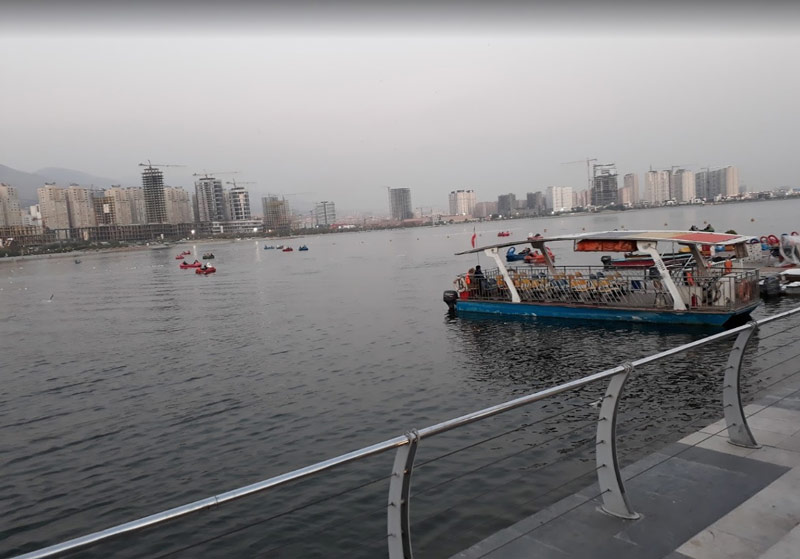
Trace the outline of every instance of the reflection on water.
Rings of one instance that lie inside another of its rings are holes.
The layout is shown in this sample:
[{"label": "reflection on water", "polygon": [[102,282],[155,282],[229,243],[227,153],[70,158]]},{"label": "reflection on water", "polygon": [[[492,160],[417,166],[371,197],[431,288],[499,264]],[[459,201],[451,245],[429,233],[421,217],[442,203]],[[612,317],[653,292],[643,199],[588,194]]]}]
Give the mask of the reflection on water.
[{"label": "reflection on water", "polygon": [[[6,490],[0,494],[0,556],[8,556],[265,478],[658,351],[699,338],[705,330],[637,324],[475,316],[448,319],[440,294],[470,262],[452,254],[468,246],[471,230],[454,227],[314,237],[309,253],[264,251],[247,242],[189,246],[194,255],[212,249],[218,273],[207,278],[178,268],[171,251],[88,254],[77,267],[71,258],[0,263],[0,307],[4,343],[0,390],[0,459]],[[593,426],[603,385],[595,385],[423,441],[414,478],[413,531],[421,556],[446,556],[558,497],[561,493],[542,494],[593,467]],[[153,557],[181,546],[199,544],[175,556],[329,557],[333,549],[348,557],[385,556],[386,479],[393,456],[387,455],[264,496],[101,547],[86,556]],[[620,424],[624,460],[630,460],[675,438],[694,419],[721,414],[719,369],[730,346],[730,340],[637,370],[626,388]],[[775,352],[747,360],[747,390],[753,393],[776,379],[797,346],[775,326],[758,333],[752,348]],[[588,230],[604,225],[588,217],[511,223],[527,232],[585,223]],[[775,312],[793,303],[786,298],[763,305],[753,316]],[[287,517],[280,513],[311,501],[321,502]],[[357,491],[321,499],[372,480],[379,480]]]}]

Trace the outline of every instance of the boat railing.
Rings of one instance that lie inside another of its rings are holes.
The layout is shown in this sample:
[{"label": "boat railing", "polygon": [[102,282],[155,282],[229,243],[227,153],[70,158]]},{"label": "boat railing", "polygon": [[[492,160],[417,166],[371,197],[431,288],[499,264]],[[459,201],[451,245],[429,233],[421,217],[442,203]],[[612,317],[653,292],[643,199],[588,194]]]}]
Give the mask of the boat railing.
[{"label": "boat railing", "polygon": [[20,555],[15,559],[38,559],[57,556],[92,546],[109,539],[181,518],[326,472],[338,467],[394,450],[395,457],[390,476],[386,509],[386,535],[389,559],[404,559],[413,555],[410,528],[411,480],[417,448],[429,438],[596,383],[607,381],[604,397],[600,400],[596,426],[595,458],[602,512],[622,518],[639,518],[628,498],[618,460],[616,427],[621,394],[628,378],[640,368],[704,346],[736,337],[722,372],[722,398],[725,423],[730,443],[741,447],[758,448],[757,442],[749,427],[742,403],[740,376],[747,345],[755,333],[766,324],[800,315],[798,307],[681,345],[523,396],[426,427],[408,430],[405,434],[276,476],[51,546]]},{"label": "boat railing", "polygon": [[[674,305],[673,296],[654,267],[607,269],[596,266],[558,266],[553,272],[544,267],[526,266],[507,267],[508,274],[522,302],[549,303],[575,303],[628,308],[672,309]],[[754,270],[738,270],[726,272],[722,269],[708,269],[703,277],[687,268],[674,268],[669,272],[687,309],[733,309],[749,304],[758,297],[758,272]],[[455,282],[461,287],[462,298],[491,301],[511,301],[511,294],[504,276],[496,269],[486,269],[482,278],[464,274]]]}]

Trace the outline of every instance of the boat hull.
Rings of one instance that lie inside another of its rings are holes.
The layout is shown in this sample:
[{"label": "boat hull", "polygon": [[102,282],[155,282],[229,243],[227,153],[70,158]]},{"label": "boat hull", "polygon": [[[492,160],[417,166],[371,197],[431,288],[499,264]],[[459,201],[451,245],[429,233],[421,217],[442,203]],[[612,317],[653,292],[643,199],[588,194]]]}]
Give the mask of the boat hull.
[{"label": "boat hull", "polygon": [[518,303],[495,301],[481,301],[459,300],[455,302],[457,312],[561,318],[589,320],[598,320],[668,324],[683,324],[721,326],[736,318],[745,318],[761,303],[757,301],[752,304],[733,311],[729,310],[715,312],[705,311],[689,311],[651,310],[614,307],[594,307],[574,305],[531,303],[524,302]]}]

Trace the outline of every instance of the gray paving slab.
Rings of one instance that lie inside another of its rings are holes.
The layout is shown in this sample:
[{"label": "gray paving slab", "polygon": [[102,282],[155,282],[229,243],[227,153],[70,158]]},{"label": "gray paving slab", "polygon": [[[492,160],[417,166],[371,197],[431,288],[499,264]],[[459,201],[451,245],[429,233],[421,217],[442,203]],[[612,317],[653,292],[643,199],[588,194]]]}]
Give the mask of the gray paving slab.
[{"label": "gray paving slab", "polygon": [[599,512],[596,485],[559,502],[554,506],[513,525],[454,557],[461,559],[532,559],[537,557],[611,559],[661,559],[668,556],[682,557],[674,554],[678,547],[784,474],[789,468],[753,459],[685,445],[671,445],[669,454],[657,453],[628,468],[626,487],[631,505],[643,516],[637,520],[623,520]]},{"label": "gray paving slab", "polygon": [[797,559],[800,555],[800,495],[795,488],[800,485],[800,375],[788,375],[746,407],[745,414],[761,449],[748,449],[729,444],[724,420],[715,422],[621,470],[630,504],[642,516],[635,520],[620,519],[599,512],[600,501],[598,483],[587,485],[574,494],[455,555],[459,559],[587,559]]}]

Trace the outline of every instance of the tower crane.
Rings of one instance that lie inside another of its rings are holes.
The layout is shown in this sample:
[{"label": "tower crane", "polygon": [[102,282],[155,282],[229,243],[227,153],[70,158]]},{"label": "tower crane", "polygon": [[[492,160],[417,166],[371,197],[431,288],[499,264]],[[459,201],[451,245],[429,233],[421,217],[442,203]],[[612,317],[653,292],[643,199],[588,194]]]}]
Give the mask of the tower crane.
[{"label": "tower crane", "polygon": [[152,164],[149,159],[148,161],[147,159],[147,163],[139,163],[138,166],[151,168],[160,167],[185,167],[185,165],[163,164]]},{"label": "tower crane", "polygon": [[587,168],[587,181],[588,189],[591,190],[592,188],[592,168],[591,164],[599,160],[595,158],[586,158],[586,159],[567,162],[562,163],[562,165],[565,165],[581,163],[585,163]]},{"label": "tower crane", "polygon": [[252,181],[244,181],[236,182],[233,178],[232,181],[226,181],[226,184],[229,184],[234,186],[235,188],[237,185],[252,184],[257,184],[256,182]]},{"label": "tower crane", "polygon": [[199,177],[207,178],[211,178],[215,175],[226,174],[237,174],[238,172],[239,171],[210,172],[205,171],[202,173],[193,173],[192,176]]}]

